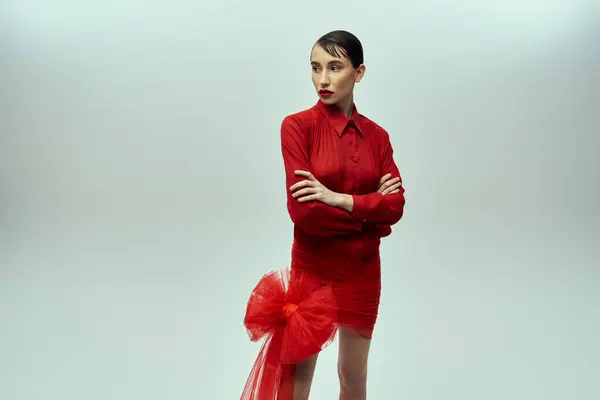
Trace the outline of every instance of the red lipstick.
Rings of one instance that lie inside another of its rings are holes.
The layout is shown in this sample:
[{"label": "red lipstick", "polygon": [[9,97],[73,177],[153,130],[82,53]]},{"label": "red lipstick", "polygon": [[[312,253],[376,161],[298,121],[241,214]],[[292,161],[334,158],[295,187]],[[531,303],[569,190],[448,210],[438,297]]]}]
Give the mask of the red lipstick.
[{"label": "red lipstick", "polygon": [[333,96],[333,92],[330,91],[325,89],[323,89],[319,91],[320,96],[326,98],[331,96],[332,94]]}]

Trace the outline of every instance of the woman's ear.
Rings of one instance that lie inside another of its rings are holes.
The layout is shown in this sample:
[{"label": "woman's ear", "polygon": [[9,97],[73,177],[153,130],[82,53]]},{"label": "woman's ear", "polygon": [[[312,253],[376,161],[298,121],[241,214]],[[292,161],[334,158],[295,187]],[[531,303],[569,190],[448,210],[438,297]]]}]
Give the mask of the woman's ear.
[{"label": "woman's ear", "polygon": [[361,64],[357,69],[357,74],[355,79],[355,83],[356,83],[360,82],[364,75],[366,71],[366,67],[365,64]]}]

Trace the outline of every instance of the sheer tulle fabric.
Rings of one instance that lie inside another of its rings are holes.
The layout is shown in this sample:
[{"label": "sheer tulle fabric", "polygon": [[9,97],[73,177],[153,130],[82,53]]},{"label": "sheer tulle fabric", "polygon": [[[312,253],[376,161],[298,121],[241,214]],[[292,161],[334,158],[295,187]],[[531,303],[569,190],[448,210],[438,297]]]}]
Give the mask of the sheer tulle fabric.
[{"label": "sheer tulle fabric", "polygon": [[295,365],[320,351],[333,341],[338,327],[338,308],[333,289],[328,285],[323,285],[320,281],[301,271],[285,269],[278,271],[274,271],[262,277],[251,294],[247,306],[244,324],[252,341],[257,341],[264,338],[260,351],[251,371],[240,400],[293,400],[293,389]]}]

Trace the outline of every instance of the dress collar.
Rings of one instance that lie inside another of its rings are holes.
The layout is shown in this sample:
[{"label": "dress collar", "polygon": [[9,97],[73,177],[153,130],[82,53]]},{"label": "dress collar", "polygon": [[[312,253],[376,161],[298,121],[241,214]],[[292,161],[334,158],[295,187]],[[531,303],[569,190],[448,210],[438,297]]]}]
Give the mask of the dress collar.
[{"label": "dress collar", "polygon": [[342,135],[348,123],[352,122],[356,127],[358,132],[363,135],[360,124],[360,115],[355,104],[353,104],[353,112],[351,118],[349,118],[335,105],[328,105],[324,103],[319,99],[315,106],[328,120],[337,132],[338,136]]}]

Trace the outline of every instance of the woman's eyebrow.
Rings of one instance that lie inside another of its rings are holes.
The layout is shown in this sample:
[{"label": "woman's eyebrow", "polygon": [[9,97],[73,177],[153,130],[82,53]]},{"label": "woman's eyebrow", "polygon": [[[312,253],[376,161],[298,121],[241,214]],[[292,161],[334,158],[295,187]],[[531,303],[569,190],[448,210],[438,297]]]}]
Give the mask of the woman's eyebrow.
[{"label": "woman's eyebrow", "polygon": [[[341,60],[332,60],[327,63],[328,65],[335,64],[343,64],[343,61]],[[314,65],[321,65],[320,63],[315,61],[311,61],[311,64]]]}]

